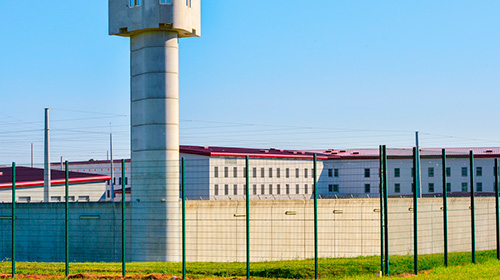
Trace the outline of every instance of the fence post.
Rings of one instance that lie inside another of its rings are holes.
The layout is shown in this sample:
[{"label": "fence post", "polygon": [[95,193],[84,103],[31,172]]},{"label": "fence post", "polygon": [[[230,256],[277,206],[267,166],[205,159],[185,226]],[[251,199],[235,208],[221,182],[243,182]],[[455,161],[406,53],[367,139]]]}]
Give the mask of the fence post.
[{"label": "fence post", "polygon": [[15,250],[16,240],[15,238],[16,234],[16,226],[15,228],[16,222],[16,165],[13,161],[12,166],[12,219],[11,217],[12,223],[12,278],[15,278],[16,268],[15,270],[16,260]]},{"label": "fence post", "polygon": [[317,156],[318,155],[314,154],[313,161],[313,166],[314,172],[313,177],[314,181],[313,185],[314,191],[313,189],[314,197],[314,236],[315,268],[315,279],[318,279],[319,275],[318,258],[318,215],[317,194],[317,186],[316,182],[317,164]]},{"label": "fence post", "polygon": [[384,222],[385,228],[384,235],[385,243],[384,241],[385,251],[385,275],[389,275],[389,245],[388,222],[388,199],[387,176],[387,150],[385,145],[382,146],[383,152],[383,181],[384,203]]},{"label": "fence post", "polygon": [[69,165],[68,161],[65,161],[65,274],[67,278],[69,274],[69,200],[68,202],[69,196]]},{"label": "fence post", "polygon": [[185,211],[186,211],[185,204],[185,159],[186,158],[182,157],[181,174],[181,186],[182,194],[181,192],[182,200],[182,279],[186,279],[186,229],[185,218],[186,220]]},{"label": "fence post", "polygon": [[245,158],[245,165],[246,167],[245,172],[246,186],[245,184],[246,204],[246,256],[246,260],[247,279],[250,279],[250,194],[249,189],[250,191],[249,184],[249,157],[248,154]]},{"label": "fence post", "polygon": [[122,277],[125,277],[126,273],[126,239],[125,218],[125,213],[126,209],[125,205],[126,195],[125,164],[125,159],[122,159],[122,165],[121,163],[122,173],[122,199],[121,203],[122,213]]},{"label": "fence post", "polygon": [[448,232],[447,211],[447,191],[448,193],[447,186],[447,176],[446,172],[447,168],[446,159],[446,150],[442,148],[442,174],[443,196],[443,216],[444,248],[444,260],[445,266],[448,266]]},{"label": "fence post", "polygon": [[382,146],[379,146],[379,179],[380,183],[379,183],[380,205],[380,233],[381,255],[380,263],[381,267],[381,270],[380,270],[383,276],[385,274],[384,263],[384,221],[384,201],[383,203],[384,197],[383,186],[384,182],[383,178],[383,151]]},{"label": "fence post", "polygon": [[473,152],[472,149],[469,153],[470,167],[470,182],[471,188],[470,186],[471,194],[471,232],[472,252],[472,261],[475,265],[476,263],[476,254],[475,233],[475,203],[474,182],[474,165]]},{"label": "fence post", "polygon": [[413,147],[413,165],[414,169],[413,176],[413,221],[414,244],[414,272],[416,276],[418,273],[418,207],[418,190],[420,190],[420,182],[418,174],[420,174],[418,160],[419,156],[419,152],[417,147]]},{"label": "fence post", "polygon": [[498,158],[495,158],[494,164],[495,168],[494,172],[495,178],[495,199],[496,219],[496,241],[497,259],[499,259],[500,261],[500,223],[499,202],[499,185]]}]

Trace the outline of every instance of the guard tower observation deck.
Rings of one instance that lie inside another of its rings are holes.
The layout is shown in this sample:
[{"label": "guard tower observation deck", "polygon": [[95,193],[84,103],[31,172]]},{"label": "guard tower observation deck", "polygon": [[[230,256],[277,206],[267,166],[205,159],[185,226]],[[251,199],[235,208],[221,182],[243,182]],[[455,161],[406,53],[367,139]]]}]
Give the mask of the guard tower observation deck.
[{"label": "guard tower observation deck", "polygon": [[174,31],[178,33],[178,38],[191,37],[197,37],[201,36],[201,4],[200,0],[109,0],[109,35],[115,35],[129,37],[137,33],[152,30],[157,30]]}]

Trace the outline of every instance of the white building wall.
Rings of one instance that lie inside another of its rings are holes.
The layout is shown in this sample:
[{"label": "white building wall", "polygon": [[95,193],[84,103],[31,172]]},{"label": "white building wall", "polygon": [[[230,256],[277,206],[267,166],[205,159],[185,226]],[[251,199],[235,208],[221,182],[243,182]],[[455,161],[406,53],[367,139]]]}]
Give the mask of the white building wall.
[{"label": "white building wall", "polygon": [[[105,182],[99,182],[95,183],[69,184],[69,202],[95,202],[104,200],[104,195],[106,187]],[[30,203],[39,202],[43,202],[44,195],[43,186],[38,186],[34,187],[24,187],[16,188],[16,202],[32,202]],[[65,202],[65,185],[52,185],[50,195],[50,202]],[[0,189],[0,201],[4,203],[8,203],[12,202],[12,188]]]},{"label": "white building wall", "polygon": [[[191,200],[244,200],[244,190],[246,181],[244,175],[245,157],[213,157],[181,153],[180,158],[185,157],[186,173],[186,199]],[[297,199],[312,198],[313,181],[312,177],[313,159],[250,158],[250,191],[251,199]],[[323,198],[346,197],[379,197],[379,159],[331,159],[317,161],[317,179],[318,195]],[[388,182],[389,196],[412,195],[412,174],[413,162],[411,158],[388,159]],[[440,158],[422,158],[421,163],[421,189],[423,195],[442,194],[442,170]],[[446,179],[451,187],[451,193],[462,193],[464,185],[470,192],[470,178],[469,161],[468,157],[456,158],[448,157],[447,163],[452,175]],[[483,193],[490,193],[494,191],[494,158],[477,158],[474,162],[475,190],[481,185]],[[83,164],[70,164],[70,171],[110,175],[110,168],[109,163],[87,163]],[[115,190],[120,190],[121,165],[114,164]],[[126,178],[127,186],[131,184],[130,179],[130,162],[126,162]],[[106,186],[106,199],[111,188],[109,181]],[[462,176],[462,168],[466,169],[467,176]],[[289,169],[289,178],[286,177],[286,169]],[[294,174],[299,168],[299,178]],[[396,169],[399,169],[399,177],[396,177]],[[272,176],[269,176],[269,169],[272,169]],[[305,169],[308,169],[307,179],[305,175]],[[395,190],[399,183],[399,193]],[[218,171],[217,178],[215,174],[216,166]],[[260,176],[264,168],[264,177]],[[278,178],[278,168],[281,172]],[[368,173],[370,177],[364,177]],[[117,201],[122,198],[116,197]],[[256,174],[254,178],[254,167]],[[236,177],[234,172],[236,167]],[[218,190],[216,195],[216,185]]]}]

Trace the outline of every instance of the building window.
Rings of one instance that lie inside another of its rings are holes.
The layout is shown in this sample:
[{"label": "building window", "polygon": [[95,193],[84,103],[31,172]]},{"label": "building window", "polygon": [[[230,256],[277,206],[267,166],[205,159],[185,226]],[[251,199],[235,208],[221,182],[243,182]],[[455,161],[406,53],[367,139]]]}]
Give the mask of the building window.
[{"label": "building window", "polygon": [[264,178],[265,176],[265,169],[263,168],[261,168],[261,178]]},{"label": "building window", "polygon": [[462,192],[467,192],[467,182],[462,182]]},{"label": "building window", "polygon": [[334,177],[339,177],[339,169],[334,169]]},{"label": "building window", "polygon": [[139,6],[141,5],[141,0],[130,0],[130,7]]},{"label": "building window", "polygon": [[228,184],[225,184],[225,187],[224,192],[226,196],[229,195],[229,188]]},{"label": "building window", "polygon": [[235,178],[239,177],[237,175],[237,171],[238,169],[239,168],[235,167],[233,169],[233,177]]},{"label": "building window", "polygon": [[261,186],[261,194],[264,195],[265,193],[265,186],[263,183]]},{"label": "building window", "polygon": [[296,183],[296,194],[299,194],[299,188],[300,188],[298,183],[297,185]]},{"label": "building window", "polygon": [[305,189],[305,194],[308,194],[308,184],[306,184],[304,185]]},{"label": "building window", "polygon": [[277,194],[280,195],[281,193],[280,184],[277,184]]},{"label": "building window", "polygon": [[78,201],[87,202],[91,201],[90,200],[89,196],[78,196]]},{"label": "building window", "polygon": [[214,187],[214,194],[215,196],[219,195],[219,190],[218,186],[219,188],[218,184],[215,184]]},{"label": "building window", "polygon": [[269,194],[271,194],[272,196],[273,192],[273,186],[271,183],[269,186]]},{"label": "building window", "polygon": [[434,168],[433,167],[429,167],[428,170],[428,177],[434,177]]},{"label": "building window", "polygon": [[273,176],[273,169],[271,168],[269,168],[269,178],[272,178]]},{"label": "building window", "polygon": [[370,193],[370,184],[366,184],[365,183],[364,188],[365,193]]},{"label": "building window", "polygon": [[61,196],[51,196],[51,202],[60,202],[61,200]]},{"label": "building window", "polygon": [[31,197],[29,196],[22,196],[18,197],[18,202],[30,203],[29,202],[31,201]]},{"label": "building window", "polygon": [[337,184],[330,184],[329,187],[329,192],[333,192],[338,193],[339,191],[339,185]]},{"label": "building window", "polygon": [[246,197],[247,194],[247,190],[246,185],[247,184],[243,185],[243,192]]},{"label": "building window", "polygon": [[256,195],[257,193],[257,185],[254,184],[253,187],[253,195]]},{"label": "building window", "polygon": [[224,167],[224,177],[227,178],[229,177],[229,168],[228,167]]},{"label": "building window", "polygon": [[289,168],[286,168],[286,170],[285,174],[286,172],[285,177],[288,178],[289,178],[290,175]]},{"label": "building window", "polygon": [[476,167],[476,176],[482,176],[482,167]]},{"label": "building window", "polygon": [[171,5],[172,4],[172,0],[159,0],[159,3],[163,5]]},{"label": "building window", "polygon": [[299,168],[296,168],[295,173],[295,177],[298,178],[299,178]]},{"label": "building window", "polygon": [[394,168],[394,177],[395,177],[399,178],[400,176],[400,168]]},{"label": "building window", "polygon": [[125,177],[125,185],[128,185],[128,177]]},{"label": "building window", "polygon": [[333,169],[328,169],[328,177],[333,177]]},{"label": "building window", "polygon": [[280,178],[280,168],[277,168],[276,173],[276,177],[279,178]]},{"label": "building window", "polygon": [[451,168],[450,167],[446,167],[446,177],[451,177]]},{"label": "building window", "polygon": [[257,170],[254,166],[253,171],[253,178],[256,178],[257,176]]},{"label": "building window", "polygon": [[119,177],[119,185],[122,185],[122,177]]},{"label": "building window", "polygon": [[287,195],[290,194],[290,188],[289,184],[286,184],[286,193]]},{"label": "building window", "polygon": [[447,183],[446,186],[447,192],[451,192],[451,183]]},{"label": "building window", "polygon": [[247,171],[247,169],[245,166],[243,169],[243,178],[246,178],[247,174],[246,175]]},{"label": "building window", "polygon": [[429,183],[428,186],[428,192],[430,193],[434,192],[434,183]]},{"label": "building window", "polygon": [[394,192],[396,193],[400,193],[400,183],[395,183],[394,188]]},{"label": "building window", "polygon": [[233,187],[233,194],[236,195],[237,195],[237,184],[234,184]]},{"label": "building window", "polygon": [[304,170],[304,178],[307,178],[308,176],[308,170],[306,167]]},{"label": "building window", "polygon": [[476,185],[476,192],[481,192],[483,191],[482,182],[477,182]]},{"label": "building window", "polygon": [[214,177],[217,178],[218,178],[219,174],[218,173],[218,167],[214,167]]},{"label": "building window", "polygon": [[461,171],[462,177],[467,177],[467,167],[462,167]]},{"label": "building window", "polygon": [[68,201],[70,202],[74,202],[75,200],[75,196],[68,196]]},{"label": "building window", "polygon": [[364,171],[364,176],[365,178],[369,178],[370,176],[370,169],[369,168],[365,168]]},{"label": "building window", "polygon": [[106,195],[109,199],[110,195],[110,190],[107,190],[106,193]]}]

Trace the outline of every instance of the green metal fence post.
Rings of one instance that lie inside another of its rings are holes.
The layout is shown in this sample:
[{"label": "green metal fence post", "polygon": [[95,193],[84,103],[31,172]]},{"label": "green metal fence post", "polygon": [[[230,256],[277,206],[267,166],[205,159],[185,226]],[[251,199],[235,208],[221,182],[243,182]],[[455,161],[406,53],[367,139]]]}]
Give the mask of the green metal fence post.
[{"label": "green metal fence post", "polygon": [[389,244],[388,221],[388,202],[387,169],[387,150],[385,145],[384,144],[382,148],[383,150],[383,177],[384,207],[384,224],[385,228],[384,233],[385,259],[385,275],[389,275]]},{"label": "green metal fence post", "polygon": [[414,249],[414,272],[416,276],[418,273],[418,207],[418,191],[420,188],[420,182],[418,174],[419,174],[419,163],[418,165],[419,152],[417,147],[414,147],[413,150],[413,206],[413,219]]},{"label": "green metal fence post", "polygon": [[122,169],[122,199],[121,203],[122,211],[122,277],[126,277],[126,238],[125,219],[125,213],[126,209],[125,205],[126,197],[125,166],[125,159],[122,159],[121,169]]},{"label": "green metal fence post", "polygon": [[494,164],[495,184],[495,194],[496,224],[496,241],[497,259],[499,259],[500,261],[500,222],[499,201],[499,172],[498,167],[499,169],[498,162],[498,158],[495,158]]},{"label": "green metal fence post", "polygon": [[472,261],[475,265],[476,263],[476,256],[475,225],[475,202],[474,181],[474,166],[473,151],[471,150],[469,154],[470,164],[470,185],[471,195],[471,231],[472,253]]},{"label": "green metal fence post", "polygon": [[314,181],[313,185],[314,191],[313,189],[314,197],[314,242],[315,264],[315,279],[318,279],[319,275],[318,256],[318,219],[317,190],[316,178],[317,174],[317,156],[318,155],[314,154],[313,161],[313,179]]},{"label": "green metal fence post", "polygon": [[16,267],[16,256],[15,252],[16,244],[16,195],[16,165],[13,161],[12,166],[12,219],[12,271],[12,278],[15,278],[16,270],[15,265]]},{"label": "green metal fence post", "polygon": [[181,186],[182,194],[181,192],[182,202],[182,275],[182,279],[186,279],[186,225],[186,217],[185,213],[186,209],[185,204],[185,159],[186,158],[182,157],[181,174]]},{"label": "green metal fence post", "polygon": [[246,186],[245,184],[246,206],[246,260],[247,279],[250,279],[250,194],[249,189],[250,191],[249,184],[249,156],[245,156],[245,165],[246,167],[245,172]]},{"label": "green metal fence post", "polygon": [[447,211],[447,176],[446,172],[447,168],[446,159],[446,150],[442,148],[442,174],[443,196],[443,222],[444,244],[444,262],[445,266],[448,266],[448,232]]},{"label": "green metal fence post", "polygon": [[69,274],[69,200],[68,202],[69,194],[69,166],[68,161],[65,161],[65,274],[67,278]]},{"label": "green metal fence post", "polygon": [[384,197],[383,186],[384,183],[383,178],[383,153],[382,146],[379,146],[379,179],[380,183],[379,183],[380,205],[380,241],[381,247],[380,251],[381,253],[380,258],[380,263],[381,267],[380,271],[384,276],[384,221],[384,205],[383,201]]}]

